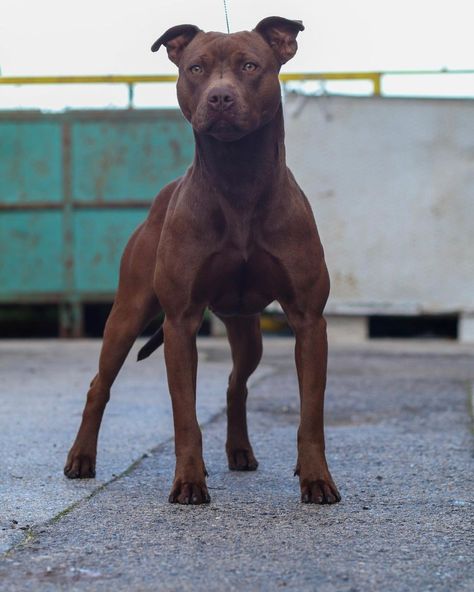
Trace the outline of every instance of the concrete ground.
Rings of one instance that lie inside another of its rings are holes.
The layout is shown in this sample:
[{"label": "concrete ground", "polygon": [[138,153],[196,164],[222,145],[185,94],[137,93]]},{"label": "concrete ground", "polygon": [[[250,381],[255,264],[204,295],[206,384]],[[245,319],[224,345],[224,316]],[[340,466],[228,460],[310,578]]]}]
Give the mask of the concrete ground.
[{"label": "concrete ground", "polygon": [[260,466],[256,473],[232,473],[227,470],[224,448],[224,399],[230,359],[225,341],[204,338],[199,345],[198,401],[212,501],[209,506],[183,507],[166,502],[173,474],[172,422],[162,352],[137,365],[131,356],[117,382],[106,414],[100,441],[97,480],[69,481],[61,476],[64,460],[78,424],[86,387],[95,370],[99,341],[0,341],[0,445],[1,454],[0,515],[0,587],[1,591],[108,590],[316,590],[320,592],[393,591],[470,591],[474,589],[473,521],[474,499],[471,418],[474,377],[474,348],[447,342],[368,342],[361,344],[332,342],[326,411],[328,461],[344,500],[336,506],[301,505],[297,480],[293,476],[298,405],[291,339],[267,339],[263,363],[252,381],[249,398],[250,433]]}]

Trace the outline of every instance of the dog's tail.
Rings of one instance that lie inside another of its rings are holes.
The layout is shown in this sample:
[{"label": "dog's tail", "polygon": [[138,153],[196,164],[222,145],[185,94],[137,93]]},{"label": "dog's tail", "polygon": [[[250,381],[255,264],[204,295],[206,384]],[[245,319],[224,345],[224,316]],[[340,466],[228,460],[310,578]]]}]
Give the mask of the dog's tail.
[{"label": "dog's tail", "polygon": [[159,328],[151,337],[139,351],[137,357],[137,361],[140,361],[148,357],[157,349],[163,344],[164,338],[163,332],[163,328],[161,325]]}]

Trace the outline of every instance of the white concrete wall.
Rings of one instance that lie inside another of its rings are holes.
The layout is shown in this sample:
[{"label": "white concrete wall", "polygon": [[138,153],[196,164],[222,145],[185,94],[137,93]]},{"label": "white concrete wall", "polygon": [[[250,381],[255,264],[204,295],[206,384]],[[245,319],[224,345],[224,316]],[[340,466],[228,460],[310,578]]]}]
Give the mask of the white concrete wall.
[{"label": "white concrete wall", "polygon": [[301,186],[310,199],[325,249],[332,281],[332,292],[327,312],[351,314],[389,313],[402,314],[474,312],[474,100],[453,100],[326,97],[305,97],[290,95],[285,100],[288,162]]}]

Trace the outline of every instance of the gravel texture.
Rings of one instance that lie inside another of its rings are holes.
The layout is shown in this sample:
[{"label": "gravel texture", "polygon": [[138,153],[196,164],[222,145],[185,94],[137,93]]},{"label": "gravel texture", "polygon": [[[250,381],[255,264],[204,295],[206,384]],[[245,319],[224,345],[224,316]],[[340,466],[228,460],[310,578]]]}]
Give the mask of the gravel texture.
[{"label": "gravel texture", "polygon": [[[67,482],[59,473],[82,401],[63,392],[69,380],[74,389],[96,353],[97,344],[29,344],[27,350],[2,343],[0,352],[9,351],[10,361],[0,397],[10,413],[0,443],[9,453],[5,487],[8,515],[2,508],[3,532],[15,531],[15,538],[3,539],[10,548],[0,561],[1,591],[98,590],[315,590],[323,592],[435,590],[452,592],[474,590],[473,526],[474,498],[471,419],[468,408],[474,379],[474,348],[445,344],[372,343],[351,347],[335,344],[331,349],[326,411],[328,461],[344,501],[331,507],[300,504],[297,478],[293,478],[298,402],[291,340],[267,340],[261,373],[255,377],[249,396],[250,434],[260,466],[255,473],[228,472],[224,451],[225,423],[222,411],[229,363],[227,346],[216,340],[202,342],[198,394],[211,501],[209,506],[183,507],[167,503],[174,467],[169,404],[165,413],[165,384],[160,354],[152,361],[126,368],[113,395],[98,461],[99,481]],[[29,368],[38,368],[27,381],[15,380]],[[133,458],[142,459],[116,479],[111,476],[123,472]],[[54,453],[37,466],[45,449]],[[21,517],[14,529],[9,522],[16,514]],[[35,386],[35,398],[24,393]],[[31,526],[19,532],[25,519]]]}]

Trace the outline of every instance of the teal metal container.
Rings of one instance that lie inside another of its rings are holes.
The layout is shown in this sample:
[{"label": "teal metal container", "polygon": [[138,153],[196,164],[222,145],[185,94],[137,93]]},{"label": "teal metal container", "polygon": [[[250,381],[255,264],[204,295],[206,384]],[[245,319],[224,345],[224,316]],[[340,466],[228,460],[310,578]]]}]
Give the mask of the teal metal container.
[{"label": "teal metal container", "polygon": [[131,233],[146,217],[151,201],[165,184],[182,174],[192,160],[194,148],[191,129],[178,110],[141,110],[109,111],[74,111],[56,114],[45,114],[38,112],[0,112],[0,303],[57,303],[61,305],[60,334],[77,336],[82,334],[82,303],[112,300],[117,285],[119,263],[122,251]]}]

